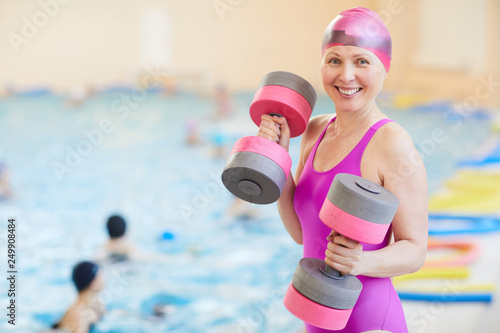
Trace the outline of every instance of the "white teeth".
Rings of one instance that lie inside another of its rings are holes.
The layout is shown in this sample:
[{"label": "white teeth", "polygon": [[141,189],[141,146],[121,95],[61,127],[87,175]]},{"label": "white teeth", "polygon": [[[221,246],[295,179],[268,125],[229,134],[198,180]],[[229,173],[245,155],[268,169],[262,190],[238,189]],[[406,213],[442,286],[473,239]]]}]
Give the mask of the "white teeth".
[{"label": "white teeth", "polygon": [[343,90],[345,89],[339,88],[338,88],[341,93],[347,95],[352,95],[359,91],[362,88],[351,89]]}]

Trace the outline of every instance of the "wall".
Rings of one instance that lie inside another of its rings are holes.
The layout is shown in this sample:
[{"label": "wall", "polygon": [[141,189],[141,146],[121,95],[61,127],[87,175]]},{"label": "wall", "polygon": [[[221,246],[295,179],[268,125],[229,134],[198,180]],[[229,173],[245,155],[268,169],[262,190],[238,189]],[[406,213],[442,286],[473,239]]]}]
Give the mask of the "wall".
[{"label": "wall", "polygon": [[[408,91],[422,93],[440,99],[450,98],[458,102],[462,102],[475,97],[479,91],[478,100],[483,105],[498,108],[500,101],[498,89],[500,89],[500,68],[498,62],[500,55],[500,26],[498,18],[500,17],[500,0],[485,0],[487,8],[487,17],[481,18],[471,16],[471,22],[462,22],[466,26],[472,22],[485,24],[486,30],[486,50],[478,50],[478,62],[486,62],[481,66],[470,66],[483,68],[479,71],[471,71],[466,68],[462,70],[446,68],[438,68],[418,62],[415,58],[418,53],[418,41],[423,29],[421,22],[425,22],[426,18],[419,17],[421,1],[398,1],[401,5],[400,13],[393,16],[388,26],[393,38],[393,62],[390,75],[385,85],[387,89]],[[493,81],[494,85],[498,83],[493,92],[487,94],[485,88],[477,88],[483,86],[483,81]],[[378,0],[373,3],[374,9],[381,8],[387,8],[393,0]],[[442,12],[440,25],[446,25],[448,21],[457,19],[446,12]],[[460,48],[449,54],[450,58],[454,58],[454,52],[460,52]],[[463,48],[469,47],[464,38]],[[436,33],[435,38],[440,39],[440,35]],[[462,0],[456,2],[460,6]],[[440,41],[446,44],[446,39]],[[436,44],[440,40],[431,42]]]},{"label": "wall", "polygon": [[[253,90],[264,73],[274,70],[288,70],[303,76],[322,91],[319,75],[321,37],[326,26],[341,10],[356,6],[367,6],[379,12],[391,31],[393,42],[393,60],[390,73],[385,85],[387,89],[426,93],[436,97],[460,99],[473,93],[480,81],[479,77],[487,78],[490,74],[494,81],[500,81],[499,57],[500,39],[500,1],[486,0],[489,15],[484,21],[488,28],[485,72],[473,74],[445,69],[427,68],[414,62],[422,20],[418,17],[421,1],[384,0],[348,1],[317,0],[313,1],[289,0],[162,0],[85,0],[45,0],[33,1],[0,0],[0,70],[0,84],[9,83],[21,88],[40,85],[48,85],[58,90],[65,90],[75,85],[91,83],[97,85],[132,81],[139,70],[156,58],[150,54],[155,48],[144,44],[144,18],[147,12],[162,11],[170,18],[169,31],[164,38],[170,49],[157,52],[169,54],[162,66],[172,65],[171,70],[187,75],[199,73],[211,84],[224,81],[232,90]],[[8,39],[13,33],[23,37],[23,29],[43,14],[42,3],[54,12],[46,21],[38,21],[40,27],[15,48]],[[487,105],[499,105],[498,92],[480,101]],[[443,13],[443,24],[454,19]],[[162,33],[155,40],[161,40]]]},{"label": "wall", "polygon": [[[148,8],[166,9],[172,19],[172,65],[179,71],[201,71],[212,74],[215,81],[225,81],[234,89],[253,89],[264,73],[272,70],[283,69],[293,71],[310,79],[318,81],[320,40],[325,27],[336,14],[354,4],[368,6],[370,1],[301,1],[273,0],[238,1],[234,0],[206,1],[198,0],[188,1],[176,0],[168,1],[140,0],[104,1],[100,0],[72,1],[62,4],[54,0],[28,1],[2,0],[0,7],[0,35],[7,37],[0,40],[0,82],[8,81],[18,86],[48,84],[58,89],[65,89],[73,85],[90,82],[101,84],[129,79],[141,66],[141,13]],[[40,3],[49,4],[55,14],[46,21],[38,20],[48,11],[43,9]],[[215,4],[226,4],[226,11],[216,10]],[[16,34],[15,43],[9,42],[9,35]],[[30,23],[36,29],[29,29]]]}]

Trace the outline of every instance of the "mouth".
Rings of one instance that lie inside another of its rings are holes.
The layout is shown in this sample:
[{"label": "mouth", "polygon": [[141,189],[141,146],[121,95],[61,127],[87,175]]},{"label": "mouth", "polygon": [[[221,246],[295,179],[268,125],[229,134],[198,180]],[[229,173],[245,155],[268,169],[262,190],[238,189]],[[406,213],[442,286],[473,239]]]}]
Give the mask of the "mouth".
[{"label": "mouth", "polygon": [[343,88],[336,86],[334,87],[339,91],[341,96],[348,97],[356,95],[358,92],[362,90],[362,88]]}]

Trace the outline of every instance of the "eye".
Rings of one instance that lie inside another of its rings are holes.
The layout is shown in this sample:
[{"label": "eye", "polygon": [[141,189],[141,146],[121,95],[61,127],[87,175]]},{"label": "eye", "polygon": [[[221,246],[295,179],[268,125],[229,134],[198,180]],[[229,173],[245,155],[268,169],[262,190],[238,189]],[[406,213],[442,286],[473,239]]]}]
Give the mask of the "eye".
[{"label": "eye", "polygon": [[363,65],[367,65],[369,64],[367,60],[363,59],[359,59],[358,62],[358,64]]},{"label": "eye", "polygon": [[340,64],[340,60],[336,58],[333,58],[329,60],[330,65],[331,64],[335,64],[334,65]]}]

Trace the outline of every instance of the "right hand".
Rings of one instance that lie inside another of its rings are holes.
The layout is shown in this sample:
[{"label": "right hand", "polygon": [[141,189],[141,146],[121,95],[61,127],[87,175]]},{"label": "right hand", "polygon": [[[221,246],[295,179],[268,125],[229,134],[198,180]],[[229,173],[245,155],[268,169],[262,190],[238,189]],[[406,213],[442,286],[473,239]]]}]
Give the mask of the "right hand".
[{"label": "right hand", "polygon": [[325,262],[327,264],[340,272],[344,275],[348,274],[353,275],[361,274],[360,269],[360,263],[363,250],[363,246],[359,242],[342,235],[333,230],[328,236],[327,239],[329,242],[327,246]]},{"label": "right hand", "polygon": [[289,148],[290,135],[290,131],[285,117],[276,116],[272,116],[264,113],[261,117],[261,122],[257,136],[263,137],[271,140],[277,143],[282,147],[288,152]]}]

